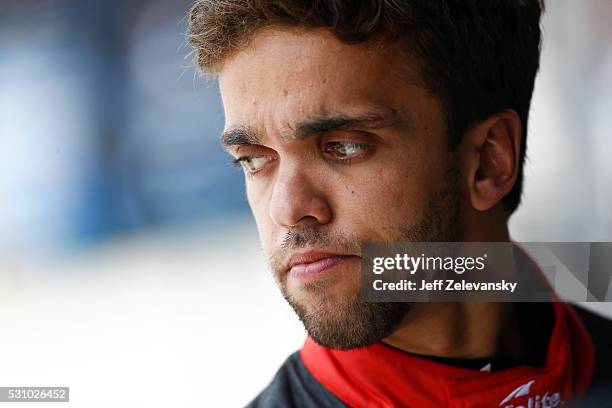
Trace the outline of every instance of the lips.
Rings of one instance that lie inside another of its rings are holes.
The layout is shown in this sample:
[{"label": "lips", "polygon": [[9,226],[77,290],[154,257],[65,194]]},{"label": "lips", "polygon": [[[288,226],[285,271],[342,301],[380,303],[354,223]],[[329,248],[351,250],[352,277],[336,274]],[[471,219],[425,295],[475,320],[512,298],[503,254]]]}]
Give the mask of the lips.
[{"label": "lips", "polygon": [[307,251],[295,253],[290,258],[286,269],[288,274],[292,277],[300,280],[304,280],[322,276],[330,272],[334,269],[341,266],[348,266],[352,264],[359,265],[360,257],[352,255],[345,255],[314,251]]}]

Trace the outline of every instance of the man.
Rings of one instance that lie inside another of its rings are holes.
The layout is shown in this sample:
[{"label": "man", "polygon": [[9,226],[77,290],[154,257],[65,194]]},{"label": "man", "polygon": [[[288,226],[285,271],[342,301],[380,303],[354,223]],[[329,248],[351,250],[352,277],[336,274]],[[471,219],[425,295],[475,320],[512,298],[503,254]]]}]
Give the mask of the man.
[{"label": "man", "polygon": [[612,339],[607,321],[563,303],[526,304],[467,302],[425,303],[365,303],[360,296],[360,257],[362,244],[369,242],[509,241],[507,221],[520,202],[529,107],[539,60],[541,3],[536,0],[459,1],[389,0],[198,0],[190,11],[188,37],[195,49],[196,61],[204,72],[217,74],[225,111],[226,125],[221,142],[245,172],[248,198],[269,263],[283,295],[299,316],[309,335],[303,348],[287,360],[267,389],[251,405],[256,406],[371,406],[554,407],[579,397],[607,377],[610,359],[598,347]]}]

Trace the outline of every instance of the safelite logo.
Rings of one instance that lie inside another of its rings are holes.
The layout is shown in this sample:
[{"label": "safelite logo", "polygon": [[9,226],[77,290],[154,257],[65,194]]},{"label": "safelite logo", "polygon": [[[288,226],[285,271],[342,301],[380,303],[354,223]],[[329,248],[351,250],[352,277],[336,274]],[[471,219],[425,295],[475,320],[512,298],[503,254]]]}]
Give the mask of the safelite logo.
[{"label": "safelite logo", "polygon": [[551,393],[547,392],[543,395],[538,394],[534,395],[530,395],[532,386],[535,382],[535,379],[519,386],[510,393],[500,402],[499,406],[505,408],[555,408],[561,406],[564,402],[561,400],[560,392]]}]

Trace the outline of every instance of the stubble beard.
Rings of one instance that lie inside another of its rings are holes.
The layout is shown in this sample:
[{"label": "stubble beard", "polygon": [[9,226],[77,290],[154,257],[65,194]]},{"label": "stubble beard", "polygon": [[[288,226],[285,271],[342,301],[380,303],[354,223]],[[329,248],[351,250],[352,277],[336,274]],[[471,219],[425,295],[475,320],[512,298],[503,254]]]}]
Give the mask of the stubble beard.
[{"label": "stubble beard", "polygon": [[[288,232],[280,248],[270,258],[270,265],[283,296],[299,317],[310,337],[316,342],[326,347],[343,350],[365,347],[386,338],[400,327],[413,303],[405,302],[366,302],[362,300],[360,289],[344,296],[334,296],[328,292],[325,280],[303,284],[300,289],[316,294],[317,304],[304,305],[287,291],[286,275],[280,272],[280,259],[288,251],[314,245],[336,250],[340,253],[355,253],[360,250],[361,242],[355,239],[320,232],[312,227],[297,227]],[[393,241],[428,242],[457,242],[462,240],[462,231],[460,223],[459,172],[455,166],[450,166],[445,178],[446,184],[431,197],[416,223],[399,227]]]}]

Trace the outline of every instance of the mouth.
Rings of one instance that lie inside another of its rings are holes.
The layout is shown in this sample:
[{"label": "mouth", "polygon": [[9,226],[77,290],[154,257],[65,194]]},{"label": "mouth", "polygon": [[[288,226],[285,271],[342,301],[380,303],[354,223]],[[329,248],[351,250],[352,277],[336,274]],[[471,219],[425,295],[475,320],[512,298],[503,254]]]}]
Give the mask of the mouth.
[{"label": "mouth", "polygon": [[327,275],[341,268],[360,266],[361,257],[354,255],[346,255],[309,250],[294,253],[290,258],[285,269],[290,278],[303,282],[319,278]]}]

